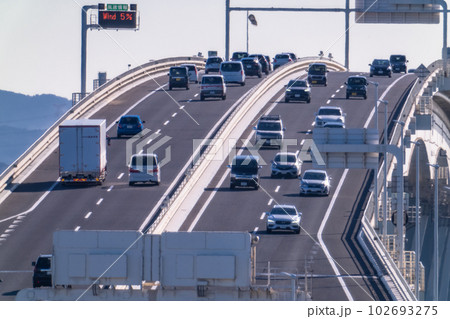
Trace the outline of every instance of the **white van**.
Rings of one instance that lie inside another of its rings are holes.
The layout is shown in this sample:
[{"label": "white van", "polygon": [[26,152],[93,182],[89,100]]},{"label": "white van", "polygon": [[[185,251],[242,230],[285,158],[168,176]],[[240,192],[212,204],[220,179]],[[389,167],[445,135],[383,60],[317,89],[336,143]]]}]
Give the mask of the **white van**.
[{"label": "white van", "polygon": [[242,62],[238,61],[226,61],[221,63],[220,68],[220,75],[224,76],[225,83],[238,83],[242,86],[246,85],[245,84],[245,77],[244,68]]},{"label": "white van", "polygon": [[131,186],[138,182],[154,182],[157,186],[160,182],[160,168],[157,155],[155,154],[147,154],[136,154],[132,155],[129,166],[129,185]]},{"label": "white van", "polygon": [[182,64],[179,66],[188,68],[188,73],[189,81],[192,82],[198,83],[199,82],[198,75],[198,70],[196,66],[197,65],[191,64]]}]

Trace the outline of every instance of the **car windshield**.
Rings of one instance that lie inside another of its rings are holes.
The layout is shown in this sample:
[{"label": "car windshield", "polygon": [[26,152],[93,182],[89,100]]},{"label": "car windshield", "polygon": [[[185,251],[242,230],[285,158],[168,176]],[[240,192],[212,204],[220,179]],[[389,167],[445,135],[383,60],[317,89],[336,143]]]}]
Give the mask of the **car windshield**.
[{"label": "car windshield", "polygon": [[258,170],[258,163],[256,159],[249,157],[245,157],[243,158],[237,158],[233,159],[232,168],[232,173],[237,174],[253,174],[251,175],[257,174]]},{"label": "car windshield", "polygon": [[222,61],[222,59],[220,58],[208,58],[207,62],[205,63],[208,64],[217,63],[221,63]]},{"label": "car windshield", "polygon": [[251,59],[245,58],[240,61],[244,64],[250,64],[255,63],[257,62],[253,59]]},{"label": "car windshield", "polygon": [[338,109],[332,109],[324,108],[319,110],[318,115],[328,115],[337,116],[341,116],[341,111]]},{"label": "car windshield", "polygon": [[290,80],[288,84],[288,88],[295,87],[305,87],[307,86],[306,81],[302,80]]},{"label": "car windshield", "polygon": [[402,55],[398,55],[394,56],[390,56],[392,57],[390,59],[392,63],[399,62],[404,62],[406,61],[406,57]]},{"label": "car windshield", "polygon": [[288,59],[290,58],[289,55],[285,54],[278,54],[280,55],[276,55],[275,59]]},{"label": "car windshield", "polygon": [[50,269],[51,267],[51,262],[50,258],[46,257],[39,257],[36,263],[36,268],[41,269]]},{"label": "car windshield", "polygon": [[273,209],[272,207],[271,215],[296,215],[296,211],[295,208],[289,207],[274,207]]},{"label": "car windshield", "polygon": [[295,163],[296,161],[296,156],[291,154],[277,154],[274,159],[275,162],[286,162]]},{"label": "car windshield", "polygon": [[234,72],[241,71],[241,64],[237,63],[222,63],[221,66],[221,70],[227,72]]},{"label": "car windshield", "polygon": [[324,181],[326,178],[326,174],[321,172],[305,172],[303,176],[303,179],[310,180],[320,180]]},{"label": "car windshield", "polygon": [[220,77],[212,77],[204,76],[202,79],[202,84],[221,84],[222,82],[222,78]]},{"label": "car windshield", "polygon": [[142,155],[138,156],[134,156],[132,157],[131,166],[135,166],[133,167],[140,166],[146,166],[151,165],[156,166],[157,164],[157,160],[155,156],[149,156]]},{"label": "car windshield", "polygon": [[189,71],[195,71],[195,66],[193,65],[185,65],[185,67],[187,67]]},{"label": "car windshield", "polygon": [[349,78],[348,80],[348,84],[351,85],[365,85],[366,83],[366,79],[362,78]]},{"label": "car windshield", "polygon": [[172,68],[170,71],[170,75],[173,76],[185,76],[186,74],[186,69],[184,68]]},{"label": "car windshield", "polygon": [[122,117],[120,121],[120,124],[133,125],[135,125],[139,123],[139,119],[136,117]]},{"label": "car windshield", "polygon": [[281,129],[281,124],[278,122],[260,122],[258,125],[257,129],[259,130],[270,131],[280,131]]},{"label": "car windshield", "polygon": [[389,61],[387,60],[374,60],[372,64],[376,66],[389,66]]},{"label": "car windshield", "polygon": [[240,59],[244,58],[248,56],[248,54],[243,52],[234,52],[232,58],[235,59]]},{"label": "car windshield", "polygon": [[327,66],[318,64],[314,64],[309,67],[308,73],[312,75],[324,75],[326,72],[326,67]]}]

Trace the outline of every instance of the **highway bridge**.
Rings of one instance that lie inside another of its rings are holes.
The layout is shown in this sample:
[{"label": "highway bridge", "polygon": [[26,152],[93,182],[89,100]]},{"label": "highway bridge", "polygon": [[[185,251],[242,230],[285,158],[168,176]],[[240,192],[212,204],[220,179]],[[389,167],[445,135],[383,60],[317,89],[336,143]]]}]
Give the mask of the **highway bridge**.
[{"label": "highway bridge", "polygon": [[[0,300],[14,300],[18,291],[32,286],[32,262],[39,254],[52,253],[52,235],[57,230],[100,230],[113,231],[117,230],[162,232],[167,231],[247,232],[259,236],[259,242],[256,246],[256,265],[257,280],[263,282],[268,279],[263,275],[269,272],[296,274],[312,300],[322,301],[337,300],[390,300],[396,297],[357,239],[366,208],[372,204],[369,199],[374,178],[373,171],[362,169],[327,169],[332,179],[331,195],[323,197],[300,197],[298,179],[270,178],[270,162],[278,150],[261,148],[258,152],[266,164],[262,169],[261,187],[258,191],[242,189],[229,190],[228,158],[224,158],[214,175],[203,176],[205,186],[200,196],[189,199],[192,207],[161,225],[157,215],[165,212],[165,205],[195,164],[192,159],[196,157],[193,141],[212,138],[233,111],[265,83],[269,83],[265,98],[248,125],[243,128],[238,140],[254,142],[252,127],[262,114],[280,114],[286,128],[285,137],[299,142],[288,150],[300,149],[305,140],[311,139],[315,111],[322,105],[338,105],[346,112],[346,128],[374,128],[375,87],[370,86],[368,99],[346,99],[344,83],[351,74],[369,75],[364,72],[349,72],[332,61],[335,70],[328,74],[328,86],[313,86],[311,104],[284,102],[284,86],[290,78],[305,77],[305,66],[281,68],[264,78],[247,77],[246,86],[228,85],[227,100],[212,100],[200,101],[198,85],[191,85],[190,90],[178,89],[166,91],[168,78],[164,68],[120,86],[104,98],[94,99],[113,87],[110,83],[91,94],[91,107],[79,116],[106,119],[111,140],[107,150],[108,176],[102,186],[64,186],[58,182],[58,158],[57,139],[50,140],[34,158],[24,160],[25,156],[2,175],[3,190],[0,195]],[[158,137],[145,143],[149,147],[164,139],[164,143],[156,151],[160,158],[166,158],[170,151],[170,160],[161,169],[161,182],[159,186],[128,186],[127,138],[116,138],[116,121],[123,114],[138,114],[146,121],[145,126],[151,133],[159,133]],[[395,74],[391,77],[377,77],[379,97],[388,102],[389,121],[396,119],[417,79],[414,74]],[[265,233],[265,214],[275,203],[295,205],[304,214],[301,235],[286,233]],[[138,68],[113,80],[119,82],[138,72]],[[73,116],[81,106],[77,105],[65,116]],[[236,151],[249,152],[240,142]],[[312,163],[304,162],[302,170],[312,168]],[[185,62],[186,58],[173,59],[173,63]],[[379,115],[379,128],[383,127],[383,118]],[[403,299],[414,299],[410,291]],[[304,58],[302,63],[309,63],[311,59]],[[23,170],[14,172],[20,166],[24,166]],[[200,68],[203,62],[195,59]],[[306,276],[310,282],[301,280]]]}]

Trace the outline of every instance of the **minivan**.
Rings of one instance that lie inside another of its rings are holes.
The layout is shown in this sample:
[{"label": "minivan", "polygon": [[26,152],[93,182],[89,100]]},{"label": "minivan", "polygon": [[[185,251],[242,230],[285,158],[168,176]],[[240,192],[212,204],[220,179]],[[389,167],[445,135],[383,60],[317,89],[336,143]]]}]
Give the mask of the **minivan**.
[{"label": "minivan", "polygon": [[171,67],[169,71],[169,90],[172,90],[173,87],[182,87],[187,89],[185,90],[189,90],[189,72],[187,67],[183,67],[177,66],[179,67]]},{"label": "minivan", "polygon": [[230,179],[230,188],[233,189],[237,186],[244,187],[252,187],[257,190],[259,187],[259,171],[262,167],[259,163],[259,157],[252,155],[238,155],[233,158],[231,165],[228,165],[228,168],[231,168]]},{"label": "minivan", "polygon": [[157,155],[150,153],[144,153],[142,154],[135,154],[131,156],[129,167],[129,185],[132,186],[138,182],[146,183],[147,182],[152,182],[159,186],[160,180],[160,167]]},{"label": "minivan", "polygon": [[246,85],[245,84],[245,76],[243,64],[239,61],[225,61],[227,62],[222,62],[220,68],[220,73],[224,78],[225,83],[238,83],[242,86]]},{"label": "minivan", "polygon": [[224,79],[222,75],[203,75],[200,90],[200,101],[204,101],[206,97],[215,97],[222,98],[222,100],[226,100],[226,87]]},{"label": "minivan", "polygon": [[213,57],[209,57],[206,62],[205,67],[205,74],[207,74],[210,72],[219,72],[220,65],[223,61],[224,60],[220,57],[215,56]]},{"label": "minivan", "polygon": [[407,73],[407,68],[406,63],[409,62],[406,58],[406,56],[404,55],[391,55],[389,60],[391,65],[392,71],[394,73],[400,73],[402,72]]},{"label": "minivan", "polygon": [[188,73],[189,81],[192,82],[197,83],[199,82],[198,77],[198,70],[196,66],[197,65],[191,64],[182,64],[179,66],[183,67],[187,67],[188,69]]}]

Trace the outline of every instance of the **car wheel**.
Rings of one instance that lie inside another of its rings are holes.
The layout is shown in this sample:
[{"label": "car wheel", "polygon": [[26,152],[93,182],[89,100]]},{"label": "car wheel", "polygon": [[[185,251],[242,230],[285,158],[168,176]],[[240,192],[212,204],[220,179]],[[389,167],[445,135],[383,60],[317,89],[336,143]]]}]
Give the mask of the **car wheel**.
[{"label": "car wheel", "polygon": [[262,73],[258,73],[258,78],[261,78],[262,77]]},{"label": "car wheel", "polygon": [[255,184],[254,189],[257,190],[259,189],[259,184]]},{"label": "car wheel", "polygon": [[346,94],[346,99],[349,99],[349,94]]},{"label": "car wheel", "polygon": [[392,75],[390,74],[388,76],[390,79]]},{"label": "car wheel", "polygon": [[245,82],[241,82],[240,85],[243,86],[245,85]]},{"label": "car wheel", "polygon": [[200,95],[200,100],[203,101],[205,100],[205,97],[202,95]]},{"label": "car wheel", "polygon": [[117,134],[117,138],[120,139],[121,137],[121,135],[119,134]]},{"label": "car wheel", "polygon": [[186,86],[186,90],[189,90],[189,86]]},{"label": "car wheel", "polygon": [[300,234],[300,229],[294,231],[296,235],[297,234]]},{"label": "car wheel", "polygon": [[157,182],[156,180],[155,185],[159,186],[160,182],[158,180]]},{"label": "car wheel", "polygon": [[134,186],[135,184],[135,182],[129,182],[129,186]]},{"label": "car wheel", "polygon": [[364,99],[367,99],[367,94],[365,94],[364,97]]},{"label": "car wheel", "polygon": [[265,74],[268,75],[269,73],[269,71],[266,71]]},{"label": "car wheel", "polygon": [[290,100],[287,98],[285,98],[285,103],[289,103]]},{"label": "car wheel", "polygon": [[234,184],[230,184],[230,189],[235,189],[235,185]]},{"label": "car wheel", "polygon": [[197,84],[200,82],[197,80],[194,82]]},{"label": "car wheel", "polygon": [[271,229],[267,228],[266,231],[269,235],[272,231]]},{"label": "car wheel", "polygon": [[309,104],[311,102],[311,98],[308,98],[307,103]]},{"label": "car wheel", "polygon": [[208,71],[205,70],[205,74],[208,74]]},{"label": "car wheel", "polygon": [[222,98],[222,100],[225,100],[226,99],[226,95],[223,95]]},{"label": "car wheel", "polygon": [[373,74],[368,75],[371,77],[373,77]]}]

